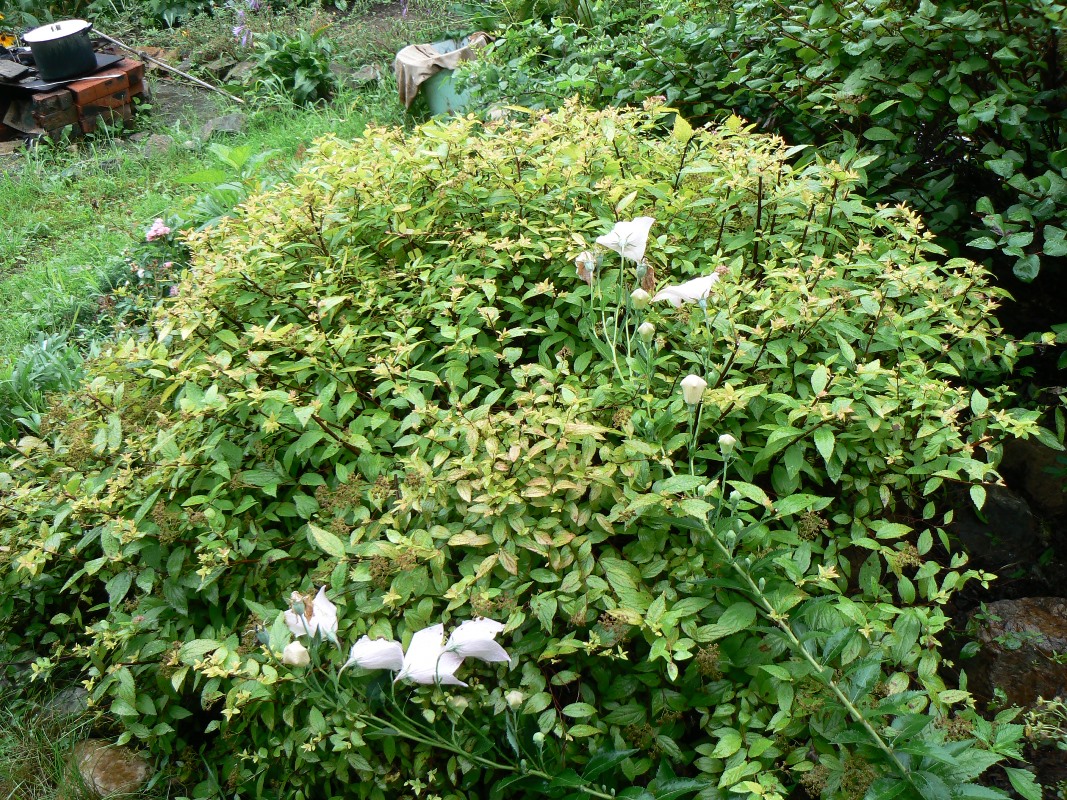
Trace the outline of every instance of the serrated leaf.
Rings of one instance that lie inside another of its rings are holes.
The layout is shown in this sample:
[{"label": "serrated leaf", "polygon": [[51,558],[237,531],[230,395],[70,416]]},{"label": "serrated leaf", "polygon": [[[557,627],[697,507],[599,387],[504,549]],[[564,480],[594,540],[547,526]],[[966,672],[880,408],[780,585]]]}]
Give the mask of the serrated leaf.
[{"label": "serrated leaf", "polygon": [[1025,800],[1042,800],[1042,788],[1041,784],[1037,782],[1033,774],[1026,770],[1018,768],[1004,767],[1004,770],[1007,775],[1012,786]]},{"label": "serrated leaf", "polygon": [[980,510],[983,508],[986,501],[987,493],[985,487],[981,485],[975,484],[969,487],[969,492],[971,499],[975,506],[975,508]]}]

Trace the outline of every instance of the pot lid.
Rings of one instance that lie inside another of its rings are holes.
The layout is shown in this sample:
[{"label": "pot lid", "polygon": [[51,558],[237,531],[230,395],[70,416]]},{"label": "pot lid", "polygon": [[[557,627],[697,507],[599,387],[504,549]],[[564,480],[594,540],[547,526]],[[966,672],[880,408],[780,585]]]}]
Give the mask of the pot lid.
[{"label": "pot lid", "polygon": [[33,29],[22,36],[23,41],[29,44],[33,44],[61,39],[87,31],[92,28],[92,23],[84,20],[74,19],[49,24]]}]

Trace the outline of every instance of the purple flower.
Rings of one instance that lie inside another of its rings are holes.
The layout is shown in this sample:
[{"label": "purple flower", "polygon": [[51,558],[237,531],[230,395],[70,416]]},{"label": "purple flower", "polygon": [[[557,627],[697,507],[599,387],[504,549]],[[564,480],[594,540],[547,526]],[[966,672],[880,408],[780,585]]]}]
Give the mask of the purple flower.
[{"label": "purple flower", "polygon": [[177,285],[173,285],[169,287],[168,294],[171,297],[175,297],[179,295],[179,289]]}]

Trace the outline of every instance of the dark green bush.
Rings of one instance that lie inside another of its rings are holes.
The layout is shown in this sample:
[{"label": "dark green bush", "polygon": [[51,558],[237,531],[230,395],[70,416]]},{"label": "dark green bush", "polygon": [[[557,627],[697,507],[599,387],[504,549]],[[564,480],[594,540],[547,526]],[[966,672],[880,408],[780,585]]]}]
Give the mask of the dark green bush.
[{"label": "dark green bush", "polygon": [[[854,162],[860,152],[869,198],[909,203],[957,250],[966,244],[978,258],[986,251],[1001,252],[1020,279],[1033,280],[1043,262],[1061,270],[1067,245],[1067,86],[1062,32],[1064,4],[1047,0],[916,2],[865,0],[769,4],[761,0],[727,7],[695,0],[671,4],[649,24],[628,4],[602,8],[590,26],[568,18],[529,22],[506,31],[489,62],[476,66],[473,81],[487,99],[503,98],[533,105],[553,105],[573,92],[596,104],[635,102],[660,93],[691,117],[704,120],[735,112],[795,144],[817,144],[824,156]],[[606,33],[621,18],[630,24]]]},{"label": "dark green bush", "polygon": [[[855,195],[856,175],[830,161],[795,169],[781,140],[752,134],[735,119],[721,130],[663,136],[657,116],[570,107],[557,114],[492,125],[464,118],[410,132],[376,129],[357,142],[320,141],[292,182],[249,198],[234,216],[189,237],[193,265],[176,298],[157,312],[154,341],[128,343],[92,365],[86,384],[13,448],[0,478],[1,642],[9,649],[37,648],[36,675],[78,672],[97,703],[158,754],[210,774],[193,795],[393,798],[432,788],[442,798],[567,796],[782,798],[800,784],[833,796],[919,797],[948,784],[960,800],[1001,797],[972,783],[990,765],[1016,752],[1021,726],[987,724],[962,708],[968,694],[944,683],[937,646],[949,600],[967,581],[989,577],[967,569],[946,532],[946,486],[965,488],[980,506],[1006,435],[1049,437],[997,382],[1016,358],[992,317],[1001,294],[974,263],[943,256],[914,213],[903,207],[871,208]],[[341,643],[366,635],[405,641],[429,624],[489,616],[516,666],[463,667],[469,689],[419,688],[337,669],[345,654],[313,644],[310,668],[281,666],[288,598],[323,586],[339,608]],[[642,267],[603,252],[588,284],[576,276],[573,259],[622,218],[656,218]],[[627,300],[638,282],[654,288],[712,274],[721,275],[707,301],[674,309]],[[687,407],[677,385],[689,373],[707,381],[707,390]],[[651,341],[633,336],[638,322],[658,329]],[[992,390],[966,389],[979,376]]]}]

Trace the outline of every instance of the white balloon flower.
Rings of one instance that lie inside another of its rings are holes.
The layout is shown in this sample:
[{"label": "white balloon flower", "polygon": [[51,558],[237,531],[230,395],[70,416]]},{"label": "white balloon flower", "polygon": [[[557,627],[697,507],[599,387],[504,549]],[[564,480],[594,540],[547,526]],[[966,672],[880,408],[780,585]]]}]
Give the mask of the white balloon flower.
[{"label": "white balloon flower", "polygon": [[706,299],[709,295],[713,286],[719,281],[719,276],[716,272],[710,275],[700,277],[675,286],[667,286],[652,297],[652,302],[665,301],[676,308],[685,303],[698,302]]},{"label": "white balloon flower", "polygon": [[291,632],[297,636],[314,636],[317,631],[325,638],[336,641],[338,622],[336,606],[326,597],[324,585],[309,606],[305,597],[297,592],[293,592],[291,598],[294,605],[303,608],[301,612],[290,610],[285,612],[284,617],[286,624]]},{"label": "white balloon flower", "polygon": [[656,221],[653,217],[643,216],[630,221],[618,221],[609,233],[597,238],[597,243],[620,254],[624,258],[639,262],[643,260],[651,225]]}]

